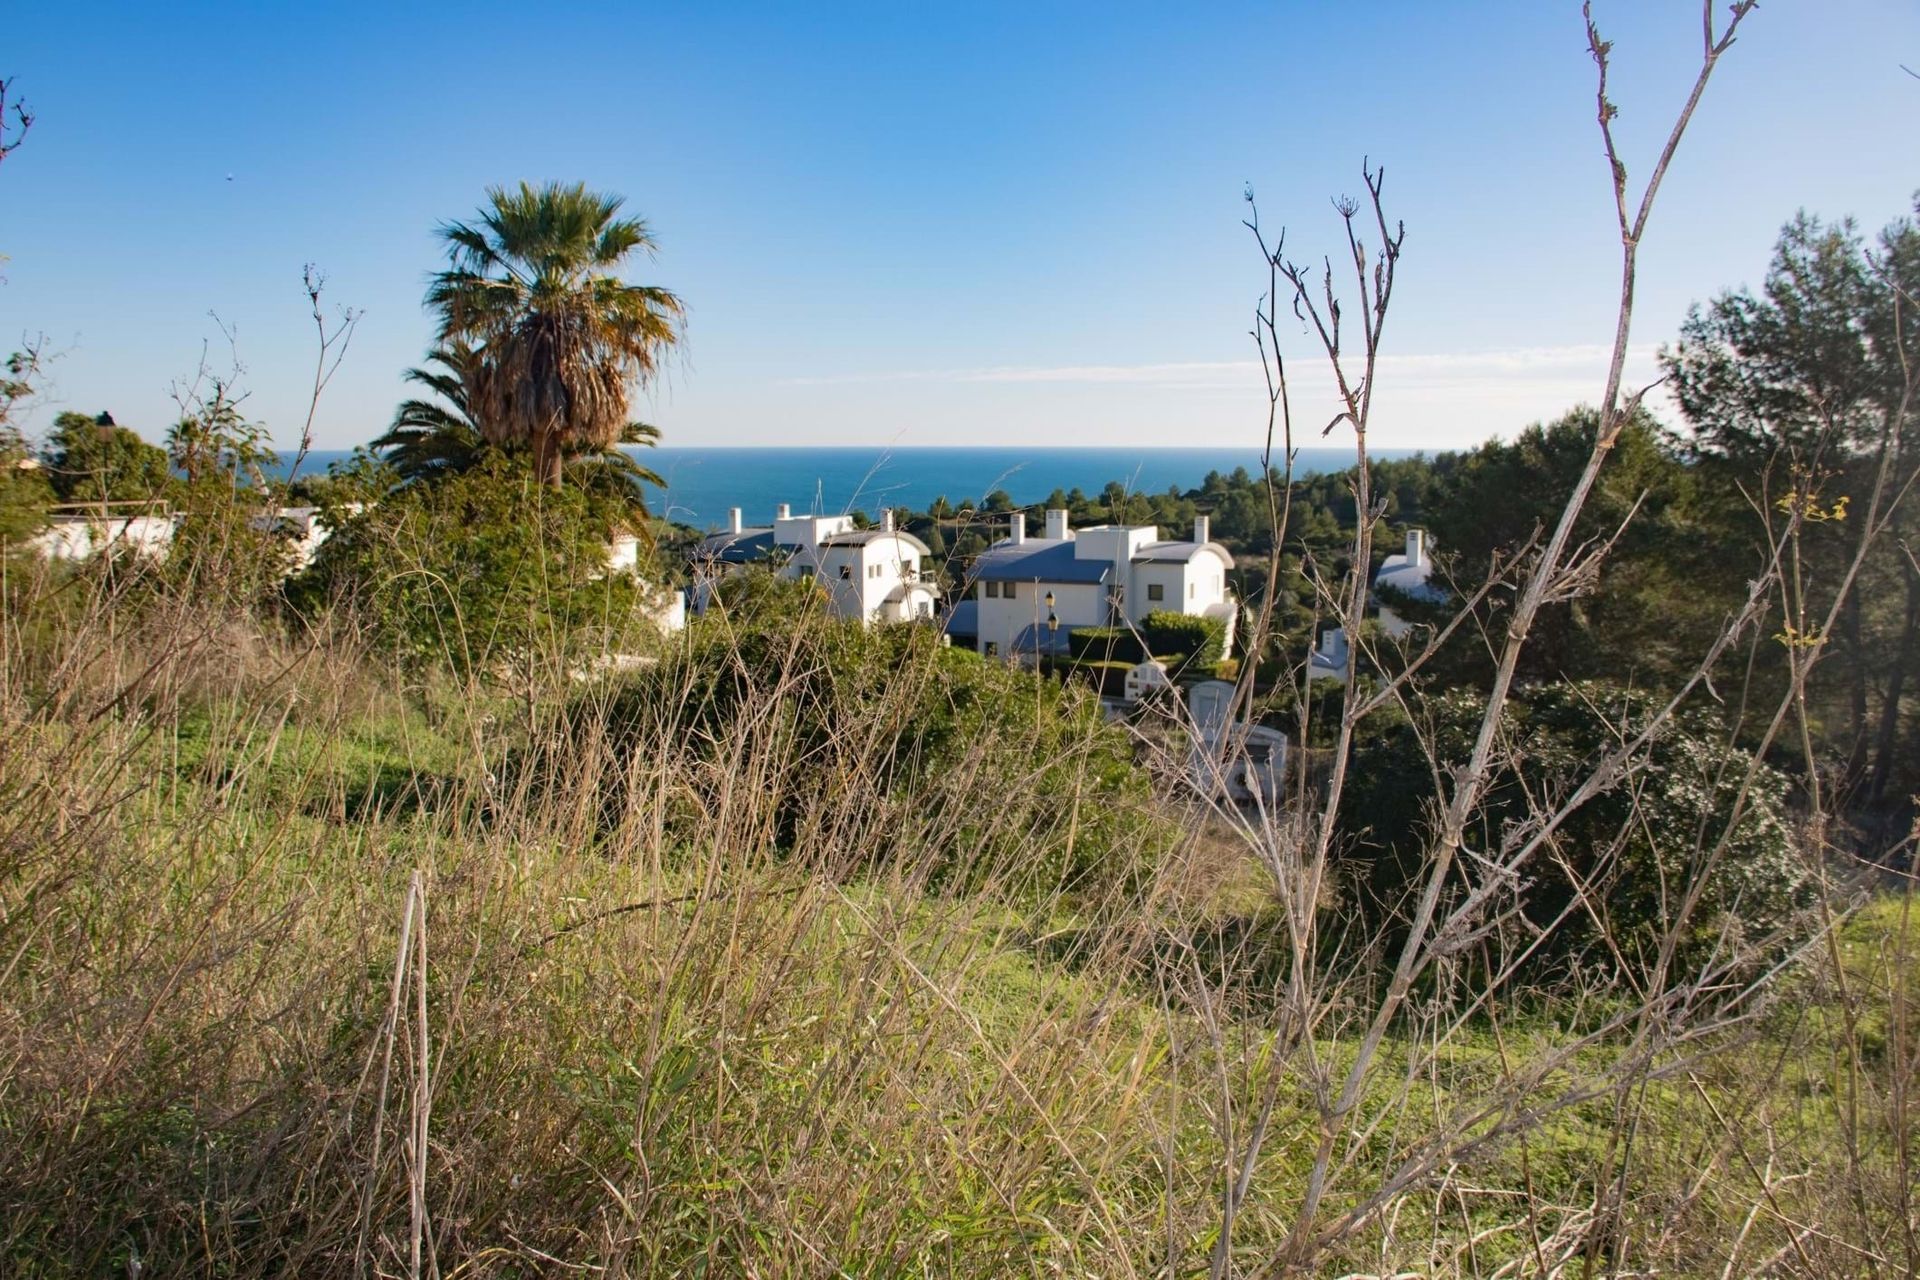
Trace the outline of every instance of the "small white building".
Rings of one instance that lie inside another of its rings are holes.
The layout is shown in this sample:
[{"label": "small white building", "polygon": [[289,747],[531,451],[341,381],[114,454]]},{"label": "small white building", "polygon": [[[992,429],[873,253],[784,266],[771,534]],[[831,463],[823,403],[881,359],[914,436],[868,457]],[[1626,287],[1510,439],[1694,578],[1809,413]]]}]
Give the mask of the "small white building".
[{"label": "small white building", "polygon": [[638,571],[641,538],[631,531],[622,531],[614,534],[608,542],[608,571],[633,573]]},{"label": "small white building", "polygon": [[1334,627],[1324,631],[1309,655],[1307,678],[1309,682],[1318,679],[1329,679],[1341,684],[1346,683],[1349,654],[1349,642],[1344,628]]},{"label": "small white building", "polygon": [[1131,705],[1136,705],[1150,698],[1160,696],[1174,687],[1166,663],[1157,660],[1149,659],[1136,665],[1126,673],[1123,684],[1124,702]]},{"label": "small white building", "polygon": [[695,610],[704,612],[721,577],[753,564],[767,565],[782,579],[816,582],[834,615],[864,622],[933,620],[938,596],[923,557],[931,555],[929,548],[915,536],[895,528],[891,511],[884,513],[880,526],[864,530],[856,528],[851,516],[793,515],[788,504],[780,504],[770,527],[745,527],[739,507],[731,509],[727,529],[704,538],[693,551]]},{"label": "small white building", "polygon": [[[1405,551],[1386,557],[1374,578],[1374,588],[1384,587],[1420,601],[1437,604],[1445,601],[1448,593],[1432,579],[1433,566],[1425,530],[1409,529],[1406,534]],[[1382,633],[1393,638],[1404,637],[1413,626],[1375,596]]]},{"label": "small white building", "polygon": [[52,508],[48,527],[38,532],[26,544],[28,550],[49,560],[84,561],[105,553],[126,554],[153,561],[165,560],[171,549],[180,517],[168,510],[165,503],[141,501],[131,502],[68,505]]},{"label": "small white building", "polygon": [[[331,528],[323,518],[320,508],[313,506],[277,507],[251,517],[249,525],[257,531],[276,534],[286,539],[289,547],[289,574],[299,573],[308,567],[315,554],[331,533]],[[348,504],[347,514],[357,514],[362,504]]]},{"label": "small white building", "polygon": [[[640,576],[641,536],[630,530],[620,530],[611,535],[606,547],[606,574],[627,574],[638,586],[638,611],[663,634],[671,635],[683,630],[686,624],[686,592],[682,589],[648,583]],[[611,655],[622,658],[626,655]]]},{"label": "small white building", "polygon": [[1203,681],[1188,690],[1189,750],[1189,775],[1196,789],[1209,798],[1223,798],[1240,803],[1275,804],[1281,799],[1290,741],[1285,733],[1268,726],[1233,719],[1231,714],[1235,685],[1221,681]]},{"label": "small white building", "polygon": [[1137,625],[1150,613],[1162,611],[1215,618],[1226,628],[1226,652],[1231,653],[1238,608],[1226,585],[1226,573],[1234,566],[1230,552],[1210,539],[1208,517],[1198,516],[1190,540],[1162,540],[1156,526],[1099,526],[1074,530],[1065,509],[1047,510],[1044,537],[1028,538],[1023,512],[1012,513],[1008,534],[976,559],[970,581],[969,633],[981,655],[1030,662],[1045,654],[1066,654],[1070,632],[1075,628]]}]

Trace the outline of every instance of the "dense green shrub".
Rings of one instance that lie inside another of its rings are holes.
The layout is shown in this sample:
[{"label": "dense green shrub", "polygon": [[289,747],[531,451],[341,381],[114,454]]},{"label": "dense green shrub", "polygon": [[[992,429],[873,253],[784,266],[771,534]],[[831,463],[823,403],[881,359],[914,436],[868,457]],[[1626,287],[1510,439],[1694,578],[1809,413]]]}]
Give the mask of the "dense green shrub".
[{"label": "dense green shrub", "polygon": [[1126,675],[1138,664],[1124,661],[1088,659],[1072,660],[1058,664],[1058,668],[1066,677],[1082,680],[1103,697],[1120,697],[1124,692]]},{"label": "dense green shrub", "polygon": [[[628,761],[654,760],[672,779],[652,787],[681,797],[664,815],[678,841],[697,848],[711,831],[711,815],[742,803],[735,787],[753,788],[753,803],[777,814],[769,837],[780,851],[852,874],[899,862],[947,887],[975,887],[990,881],[1041,890],[1078,886],[1107,890],[1150,863],[1174,833],[1151,809],[1147,776],[1133,764],[1126,734],[1103,722],[1097,702],[1076,688],[939,643],[930,627],[863,627],[816,615],[732,613],[698,619],[672,655],[629,678],[610,695],[591,689],[571,707],[562,750],[590,751],[617,765],[603,788],[603,811],[612,816],[654,799],[633,794]],[[842,833],[849,823],[888,831],[885,843],[848,842]],[[593,770],[564,760],[544,770],[549,778],[585,777]]]},{"label": "dense green shrub", "polygon": [[554,661],[570,662],[606,652],[644,624],[637,618],[637,585],[629,575],[607,572],[608,538],[618,517],[577,487],[554,489],[539,485],[524,458],[496,453],[467,471],[431,484],[408,485],[358,513],[337,512],[337,526],[307,570],[288,585],[288,601],[303,616],[345,605],[366,626],[377,648],[426,666],[446,665],[462,673]]},{"label": "dense green shrub", "polygon": [[1167,611],[1152,611],[1142,619],[1139,630],[1149,652],[1155,656],[1184,655],[1189,662],[1205,665],[1217,663],[1224,657],[1226,627],[1219,619]]},{"label": "dense green shrub", "polygon": [[1069,635],[1069,654],[1079,661],[1138,663],[1152,657],[1176,666],[1212,666],[1224,657],[1225,625],[1217,619],[1156,610],[1144,616],[1137,628],[1128,626],[1075,628]]},{"label": "dense green shrub", "polygon": [[69,411],[56,416],[42,453],[48,477],[60,503],[134,502],[168,497],[174,486],[166,452],[142,439],[137,433],[117,424],[108,412],[92,417]]},{"label": "dense green shrub", "polygon": [[1082,627],[1071,630],[1068,639],[1069,655],[1078,662],[1118,662],[1134,664],[1145,660],[1146,654],[1141,637],[1128,627]]},{"label": "dense green shrub", "polygon": [[[1649,744],[1642,769],[1572,811],[1549,846],[1534,856],[1516,889],[1520,945],[1536,945],[1529,970],[1572,963],[1643,970],[1652,963],[1685,895],[1704,867],[1708,880],[1676,948],[1681,964],[1695,962],[1723,944],[1774,937],[1812,900],[1812,883],[1786,820],[1786,779],[1727,742],[1725,729],[1704,713],[1678,716]],[[1484,709],[1484,696],[1466,689],[1441,695],[1357,745],[1343,804],[1343,823],[1358,836],[1346,868],[1358,911],[1390,939],[1401,935],[1409,900],[1422,884],[1436,811],[1435,772],[1422,745],[1423,736],[1437,755],[1442,778],[1468,758]],[[1484,803],[1471,818],[1465,840],[1469,850],[1494,850],[1533,831],[1540,810],[1553,808],[1590,774],[1597,761],[1648,722],[1655,708],[1649,697],[1617,686],[1591,682],[1530,687],[1517,694]],[[1448,891],[1456,896],[1481,885],[1480,861],[1465,856]],[[1574,902],[1578,884],[1585,884],[1602,918]],[[1756,783],[1740,798],[1741,782],[1756,767]],[[1702,860],[1725,839],[1710,867]]]},{"label": "dense green shrub", "polygon": [[0,552],[10,551],[44,527],[54,494],[43,467],[38,465],[21,434],[9,428],[0,427]]}]

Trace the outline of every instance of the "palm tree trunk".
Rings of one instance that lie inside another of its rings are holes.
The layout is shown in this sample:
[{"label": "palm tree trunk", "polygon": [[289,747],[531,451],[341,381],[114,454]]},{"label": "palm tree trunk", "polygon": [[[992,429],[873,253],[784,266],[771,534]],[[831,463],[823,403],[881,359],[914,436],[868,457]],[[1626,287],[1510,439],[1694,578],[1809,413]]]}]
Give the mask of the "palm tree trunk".
[{"label": "palm tree trunk", "polygon": [[533,441],[536,473],[542,483],[553,488],[559,488],[561,484],[563,457],[555,433],[551,431],[536,432]]}]

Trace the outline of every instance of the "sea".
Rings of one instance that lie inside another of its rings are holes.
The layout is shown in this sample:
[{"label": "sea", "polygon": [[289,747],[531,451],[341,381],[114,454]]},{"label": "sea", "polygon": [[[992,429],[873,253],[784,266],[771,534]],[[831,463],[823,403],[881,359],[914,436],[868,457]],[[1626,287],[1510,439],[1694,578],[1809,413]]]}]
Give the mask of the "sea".
[{"label": "sea", "polygon": [[[1210,471],[1228,474],[1240,466],[1257,475],[1262,461],[1254,448],[899,447],[724,447],[666,446],[636,451],[641,461],[668,483],[648,495],[654,515],[698,528],[716,528],[727,522],[729,507],[741,507],[746,524],[768,524],[782,502],[798,513],[838,514],[859,509],[872,514],[887,506],[924,510],[939,495],[956,506],[976,503],[998,488],[1022,506],[1041,501],[1054,491],[1079,488],[1092,497],[1116,480],[1133,492],[1157,493],[1198,488]],[[1352,466],[1350,449],[1302,448],[1296,459],[1297,476]],[[318,473],[349,454],[315,450],[302,465],[302,474]],[[1375,451],[1382,457],[1411,457],[1413,451]]]}]

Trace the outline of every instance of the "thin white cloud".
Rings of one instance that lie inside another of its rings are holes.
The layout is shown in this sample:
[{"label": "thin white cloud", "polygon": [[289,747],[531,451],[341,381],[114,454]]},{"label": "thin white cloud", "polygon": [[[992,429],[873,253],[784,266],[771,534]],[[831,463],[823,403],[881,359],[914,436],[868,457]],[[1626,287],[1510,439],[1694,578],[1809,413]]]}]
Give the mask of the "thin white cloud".
[{"label": "thin white cloud", "polygon": [[[936,370],[910,370],[799,377],[786,380],[784,385],[812,387],[896,383],[1125,385],[1180,390],[1240,390],[1264,384],[1259,362],[1251,360],[1036,366],[998,366]],[[1488,390],[1487,383],[1511,380],[1565,386],[1592,384],[1588,396],[1596,394],[1610,353],[1608,346],[1588,344],[1455,353],[1384,354],[1379,361],[1378,379],[1381,386],[1455,396]],[[1323,361],[1296,353],[1289,357],[1289,378],[1331,382]],[[1656,348],[1650,345],[1629,349],[1630,368],[1650,367]]]},{"label": "thin white cloud", "polygon": [[1196,383],[1215,383],[1258,376],[1259,366],[1253,361],[1225,361],[1217,362],[1182,362],[1127,365],[1079,365],[1048,367],[1007,366],[937,370],[894,371],[799,377],[785,380],[784,386],[821,386],[919,382],[964,383],[1043,383],[1192,385]]}]

